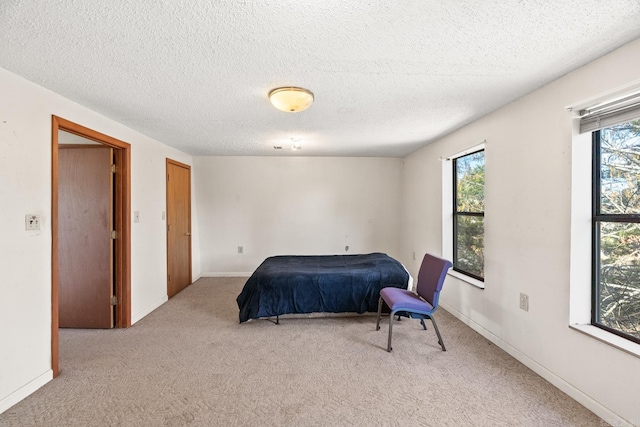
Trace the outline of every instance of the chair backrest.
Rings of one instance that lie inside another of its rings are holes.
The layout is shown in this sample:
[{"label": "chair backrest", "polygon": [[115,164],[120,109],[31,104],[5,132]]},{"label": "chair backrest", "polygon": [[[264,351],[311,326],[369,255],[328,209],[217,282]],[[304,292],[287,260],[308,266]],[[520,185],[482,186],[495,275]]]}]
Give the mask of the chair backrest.
[{"label": "chair backrest", "polygon": [[417,293],[424,299],[432,305],[433,309],[437,308],[439,296],[441,290],[448,271],[453,265],[450,261],[426,253],[424,257],[419,271],[417,285]]}]

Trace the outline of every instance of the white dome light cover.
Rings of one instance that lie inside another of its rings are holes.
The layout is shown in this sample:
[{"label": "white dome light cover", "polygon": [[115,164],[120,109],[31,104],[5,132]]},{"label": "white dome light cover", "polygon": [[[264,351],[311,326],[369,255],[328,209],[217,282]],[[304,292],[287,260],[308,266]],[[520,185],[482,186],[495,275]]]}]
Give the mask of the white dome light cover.
[{"label": "white dome light cover", "polygon": [[300,112],[305,110],[313,103],[314,99],[313,93],[306,89],[297,87],[281,87],[272,90],[269,94],[269,98],[273,106],[279,110],[286,112]]}]

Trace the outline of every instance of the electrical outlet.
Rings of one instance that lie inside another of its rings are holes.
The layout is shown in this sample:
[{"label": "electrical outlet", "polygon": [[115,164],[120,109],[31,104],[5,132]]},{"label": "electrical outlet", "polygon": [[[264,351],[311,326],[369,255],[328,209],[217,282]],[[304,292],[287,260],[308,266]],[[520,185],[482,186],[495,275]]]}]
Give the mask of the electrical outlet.
[{"label": "electrical outlet", "polygon": [[521,309],[528,312],[529,308],[529,299],[528,295],[521,293],[520,294],[520,305],[519,303],[520,309]]},{"label": "electrical outlet", "polygon": [[238,254],[243,254],[243,246],[238,246],[238,249],[237,247]]},{"label": "electrical outlet", "polygon": [[25,217],[25,230],[40,230],[40,215],[36,214],[26,214]]}]

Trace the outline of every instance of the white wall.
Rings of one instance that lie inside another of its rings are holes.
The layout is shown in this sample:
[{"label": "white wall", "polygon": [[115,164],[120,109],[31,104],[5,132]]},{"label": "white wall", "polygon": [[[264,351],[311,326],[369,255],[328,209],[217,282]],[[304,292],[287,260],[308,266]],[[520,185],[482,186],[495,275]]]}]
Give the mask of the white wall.
[{"label": "white wall", "polygon": [[[200,248],[203,274],[250,274],[267,256],[287,254],[351,254],[378,251],[397,256],[400,208],[402,163],[400,159],[382,158],[265,157],[199,157],[194,159],[196,195],[200,225]],[[238,254],[237,246],[244,246],[244,254]]]},{"label": "white wall", "polygon": [[[1,275],[0,322],[3,326],[0,330],[0,413],[51,379],[51,116],[56,115],[131,144],[132,211],[140,211],[140,222],[132,225],[132,318],[135,322],[166,300],[166,244],[165,223],[160,217],[165,208],[165,158],[169,157],[191,165],[192,157],[142,135],[5,70],[0,69],[0,237],[0,269]],[[41,231],[24,231],[24,217],[28,212],[42,215]],[[199,253],[194,246],[194,278],[199,276]],[[197,233],[197,224],[194,220],[194,232]]]},{"label": "white wall", "polygon": [[[448,277],[441,299],[441,305],[600,416],[615,425],[640,424],[640,359],[569,328],[570,318],[570,261],[583,270],[591,268],[588,256],[571,260],[572,186],[583,193],[590,180],[572,182],[572,148],[576,138],[574,113],[565,112],[565,107],[623,86],[638,83],[640,64],[640,41],[636,41],[445,137],[406,158],[403,185],[404,210],[402,216],[402,258],[415,274],[419,265],[409,260],[411,251],[441,253],[442,243],[441,159],[486,140],[485,227],[485,291],[452,277]],[[588,275],[582,275],[581,281],[572,285],[572,292],[589,290]],[[529,312],[518,309],[520,292],[529,294]],[[578,145],[581,157],[590,148]]]}]

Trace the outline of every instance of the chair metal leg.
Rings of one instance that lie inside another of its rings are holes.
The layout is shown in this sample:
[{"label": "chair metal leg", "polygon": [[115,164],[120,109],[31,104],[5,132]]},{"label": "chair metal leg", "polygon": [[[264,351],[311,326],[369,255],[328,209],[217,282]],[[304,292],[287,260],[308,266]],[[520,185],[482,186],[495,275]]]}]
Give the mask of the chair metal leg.
[{"label": "chair metal leg", "polygon": [[420,319],[421,325],[422,325],[424,330],[427,330],[426,323],[425,325],[424,318],[422,318]]},{"label": "chair metal leg", "polygon": [[432,322],[438,338],[438,343],[440,344],[443,351],[447,351],[446,350],[444,343],[440,334],[435,320],[433,316],[429,316]]},{"label": "chair metal leg", "polygon": [[381,313],[383,302],[383,300],[381,296],[379,299],[377,316],[376,331],[380,329],[380,323]]},{"label": "chair metal leg", "polygon": [[391,353],[392,347],[391,348],[392,337],[393,317],[393,313],[391,313],[389,317],[389,329],[388,342],[387,351]]}]

